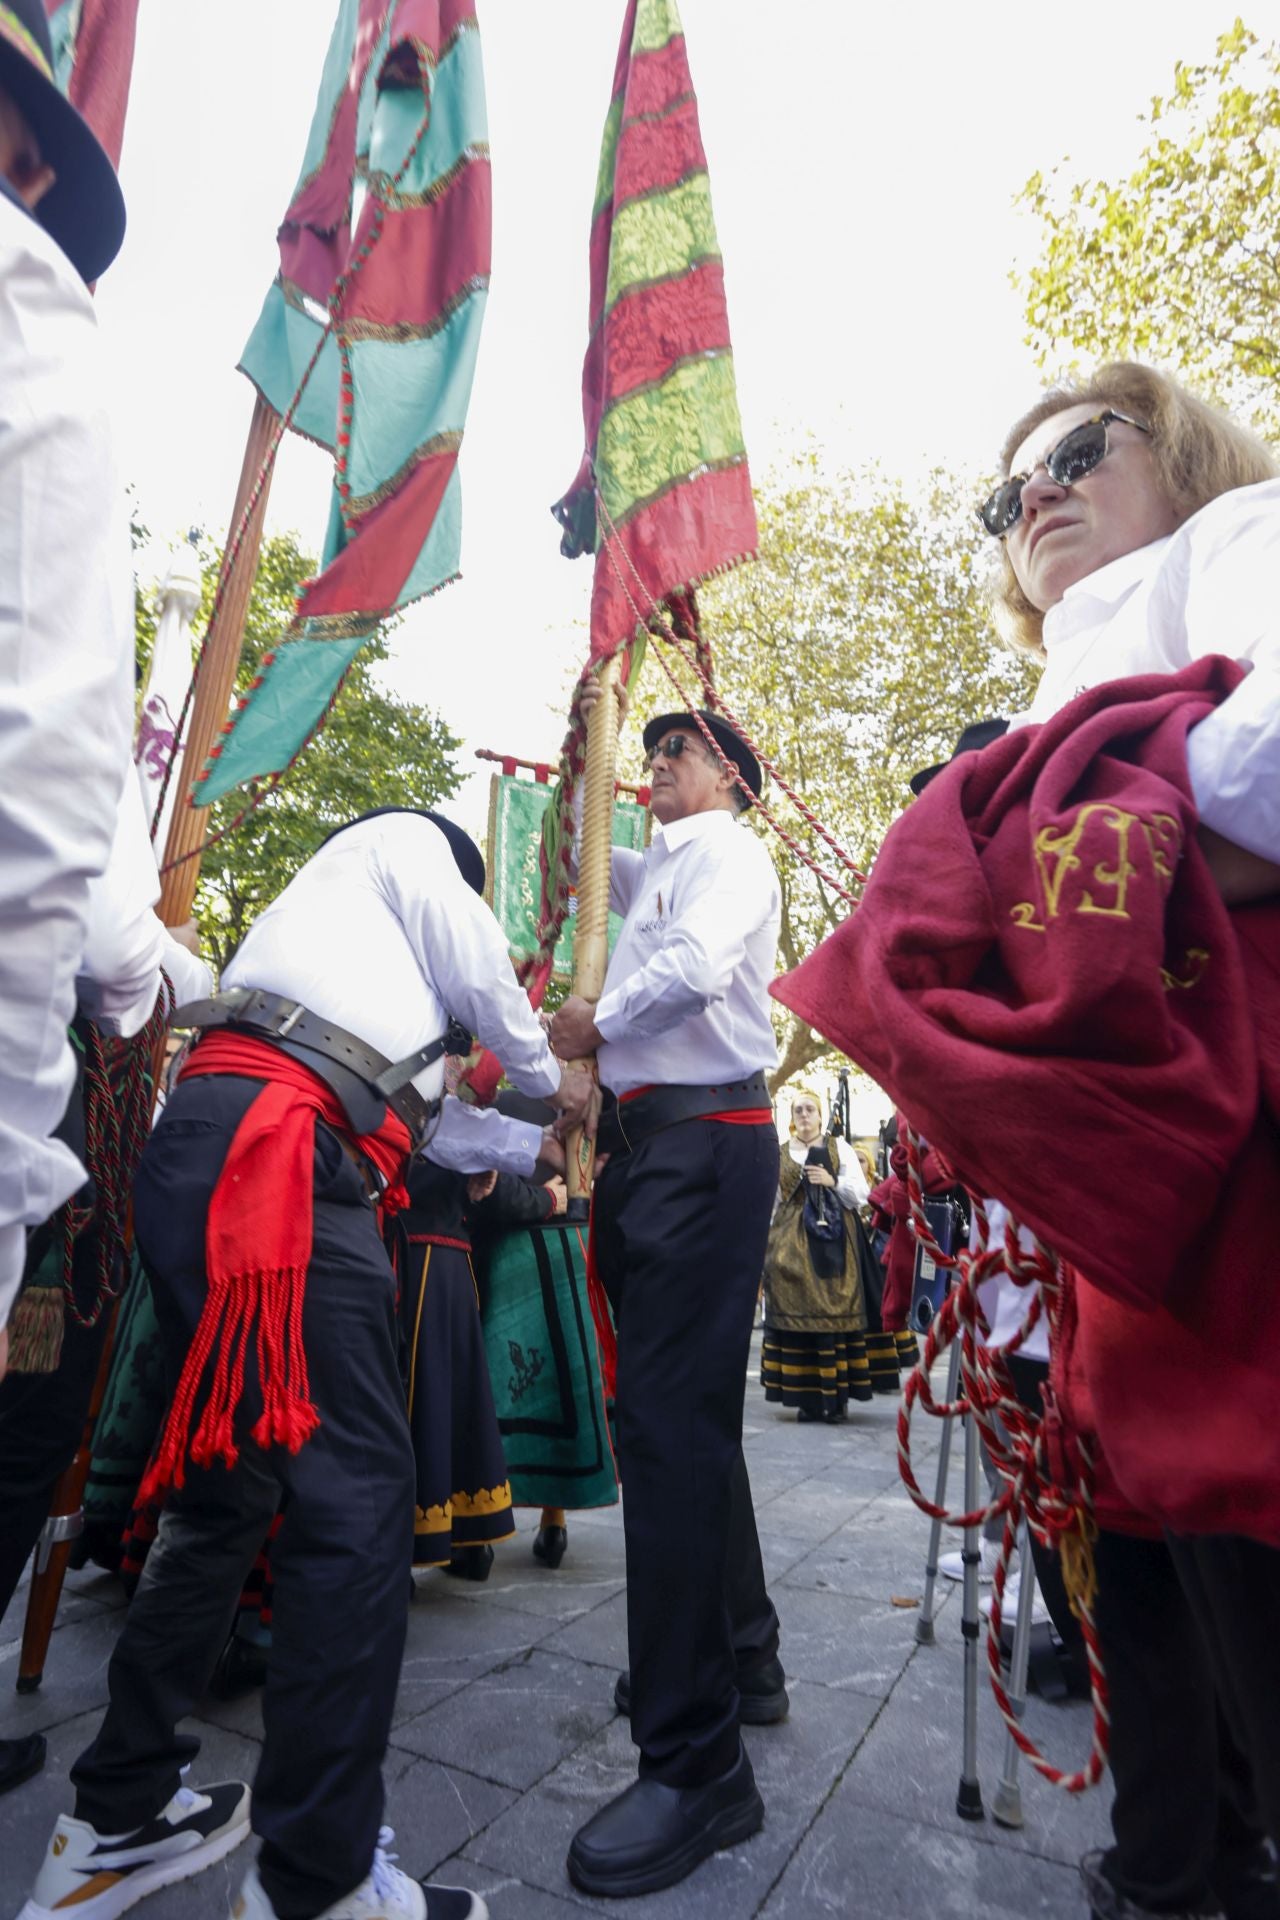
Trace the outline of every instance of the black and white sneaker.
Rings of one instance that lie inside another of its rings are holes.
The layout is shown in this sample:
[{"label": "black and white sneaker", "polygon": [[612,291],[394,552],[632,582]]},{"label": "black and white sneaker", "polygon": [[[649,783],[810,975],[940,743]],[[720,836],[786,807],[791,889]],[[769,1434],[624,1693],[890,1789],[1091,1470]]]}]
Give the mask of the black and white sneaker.
[{"label": "black and white sneaker", "polygon": [[[395,1833],[385,1826],[380,1830],[370,1873],[354,1890],[323,1910],[316,1920],[488,1920],[488,1908],[481,1897],[466,1889],[425,1885],[413,1879],[395,1865],[397,1856],[389,1850]],[[232,1920],[277,1920],[276,1911],[263,1888],[256,1865],[249,1872],[232,1907]]]},{"label": "black and white sneaker", "polygon": [[129,1834],[102,1835],[87,1823],[65,1815],[58,1820],[32,1895],[17,1920],[53,1920],[54,1916],[70,1916],[74,1920],[114,1920],[153,1890],[194,1875],[229,1853],[249,1835],[250,1789],[241,1782],[228,1782],[197,1791],[181,1786],[166,1807],[153,1819]]}]

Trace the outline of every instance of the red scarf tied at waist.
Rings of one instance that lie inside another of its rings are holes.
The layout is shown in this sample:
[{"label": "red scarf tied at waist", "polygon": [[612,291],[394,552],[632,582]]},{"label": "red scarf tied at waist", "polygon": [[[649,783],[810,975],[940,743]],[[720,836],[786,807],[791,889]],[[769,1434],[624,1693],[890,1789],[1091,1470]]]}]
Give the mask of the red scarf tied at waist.
[{"label": "red scarf tied at waist", "polygon": [[[303,1337],[305,1283],[313,1246],[313,1193],[316,1120],[321,1119],[373,1164],[387,1184],[378,1206],[382,1216],[408,1204],[402,1181],[412,1141],[404,1123],[391,1112],[376,1133],[356,1137],[334,1092],[311,1071],[268,1043],[218,1029],[203,1036],[178,1078],[215,1074],[243,1076],[265,1082],[237,1128],[210,1202],[206,1227],[207,1296],[159,1446],[138,1497],[143,1501],[184,1483],[186,1457],[203,1469],[220,1460],[229,1468],[240,1458],[233,1426],[243,1393],[246,1354],[255,1332],[263,1410],[250,1435],[263,1450],[279,1443],[295,1454],[319,1426],[319,1414],[311,1399]],[[209,1395],[194,1435],[191,1430],[198,1390],[212,1359],[214,1366]]]}]

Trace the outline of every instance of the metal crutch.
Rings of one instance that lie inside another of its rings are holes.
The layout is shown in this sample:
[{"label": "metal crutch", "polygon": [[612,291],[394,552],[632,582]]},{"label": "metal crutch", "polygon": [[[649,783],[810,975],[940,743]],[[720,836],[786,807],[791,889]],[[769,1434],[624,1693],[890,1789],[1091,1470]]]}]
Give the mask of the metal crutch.
[{"label": "metal crutch", "polygon": [[[925,1587],[921,1610],[916,1623],[915,1637],[919,1645],[934,1645],[936,1638],[934,1624],[934,1600],[943,1523],[939,1518],[931,1522],[927,1554]],[[939,1508],[945,1508],[954,1415],[948,1415],[943,1418],[934,1503]],[[958,1338],[951,1346],[946,1392],[946,1403],[953,1404],[958,1394],[961,1350]]]},{"label": "metal crutch", "polygon": [[[978,1604],[981,1526],[975,1524],[964,1528],[962,1560],[964,1570],[962,1621],[964,1676],[962,1769],[955,1808],[960,1817],[974,1822],[986,1818],[977,1766],[978,1664],[981,1623]],[[964,1511],[973,1514],[979,1505],[979,1452],[977,1424],[971,1412],[965,1418]]]},{"label": "metal crutch", "polygon": [[[1020,1578],[1018,1607],[1015,1621],[1008,1687],[1009,1700],[1015,1717],[1021,1720],[1026,1704],[1030,1641],[1036,1585],[1027,1523],[1024,1519],[1018,1535]],[[994,1796],[992,1812],[996,1822],[1007,1828],[1019,1828],[1024,1824],[1019,1776],[1020,1750],[1011,1733],[1007,1732],[1003,1771]]]}]

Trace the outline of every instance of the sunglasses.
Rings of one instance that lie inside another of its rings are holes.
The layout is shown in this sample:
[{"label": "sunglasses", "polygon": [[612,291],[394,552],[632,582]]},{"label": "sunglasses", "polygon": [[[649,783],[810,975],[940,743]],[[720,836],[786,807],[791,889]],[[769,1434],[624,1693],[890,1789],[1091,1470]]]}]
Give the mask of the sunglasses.
[{"label": "sunglasses", "polygon": [[[1052,483],[1067,490],[1097,468],[1109,452],[1108,427],[1113,423],[1128,424],[1147,436],[1151,431],[1149,426],[1122,412],[1109,409],[1069,431],[1040,462]],[[1022,491],[1039,466],[1030,472],[1011,476],[993,491],[977,511],[987,534],[1002,539],[1015,527],[1022,515]]]},{"label": "sunglasses", "polygon": [[672,732],[666,739],[658,742],[645,753],[645,766],[651,769],[655,758],[659,755],[669,761],[677,760],[688,751],[702,747],[702,741],[687,731]]}]

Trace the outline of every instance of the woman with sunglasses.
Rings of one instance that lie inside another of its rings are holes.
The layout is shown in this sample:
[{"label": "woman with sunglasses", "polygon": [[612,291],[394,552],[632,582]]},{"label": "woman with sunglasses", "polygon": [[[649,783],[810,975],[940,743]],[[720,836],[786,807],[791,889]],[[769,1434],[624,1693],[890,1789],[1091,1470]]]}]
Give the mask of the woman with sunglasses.
[{"label": "woman with sunglasses", "polygon": [[[1136,674],[1178,670],[1201,655],[1222,654],[1251,664],[1244,683],[1189,735],[1188,762],[1206,851],[1225,900],[1237,906],[1280,890],[1280,468],[1268,450],[1229,419],[1151,368],[1114,363],[1080,385],[1052,390],[1011,429],[1003,451],[1005,478],[979,509],[983,526],[1002,546],[997,619],[1015,645],[1045,660],[1044,673],[1024,722],[1046,720],[1087,687]],[[1280,1552],[1231,1537],[1168,1541],[1136,1519],[1133,1534],[1103,1531],[1097,1543],[1098,1620],[1111,1690],[1114,1847],[1081,1865],[1096,1920],[1175,1913],[1247,1920],[1280,1914],[1274,1859],[1263,1833],[1280,1838]],[[1005,1282],[988,1303],[993,1348],[1009,1343],[1026,1314],[1026,1295]]]}]

